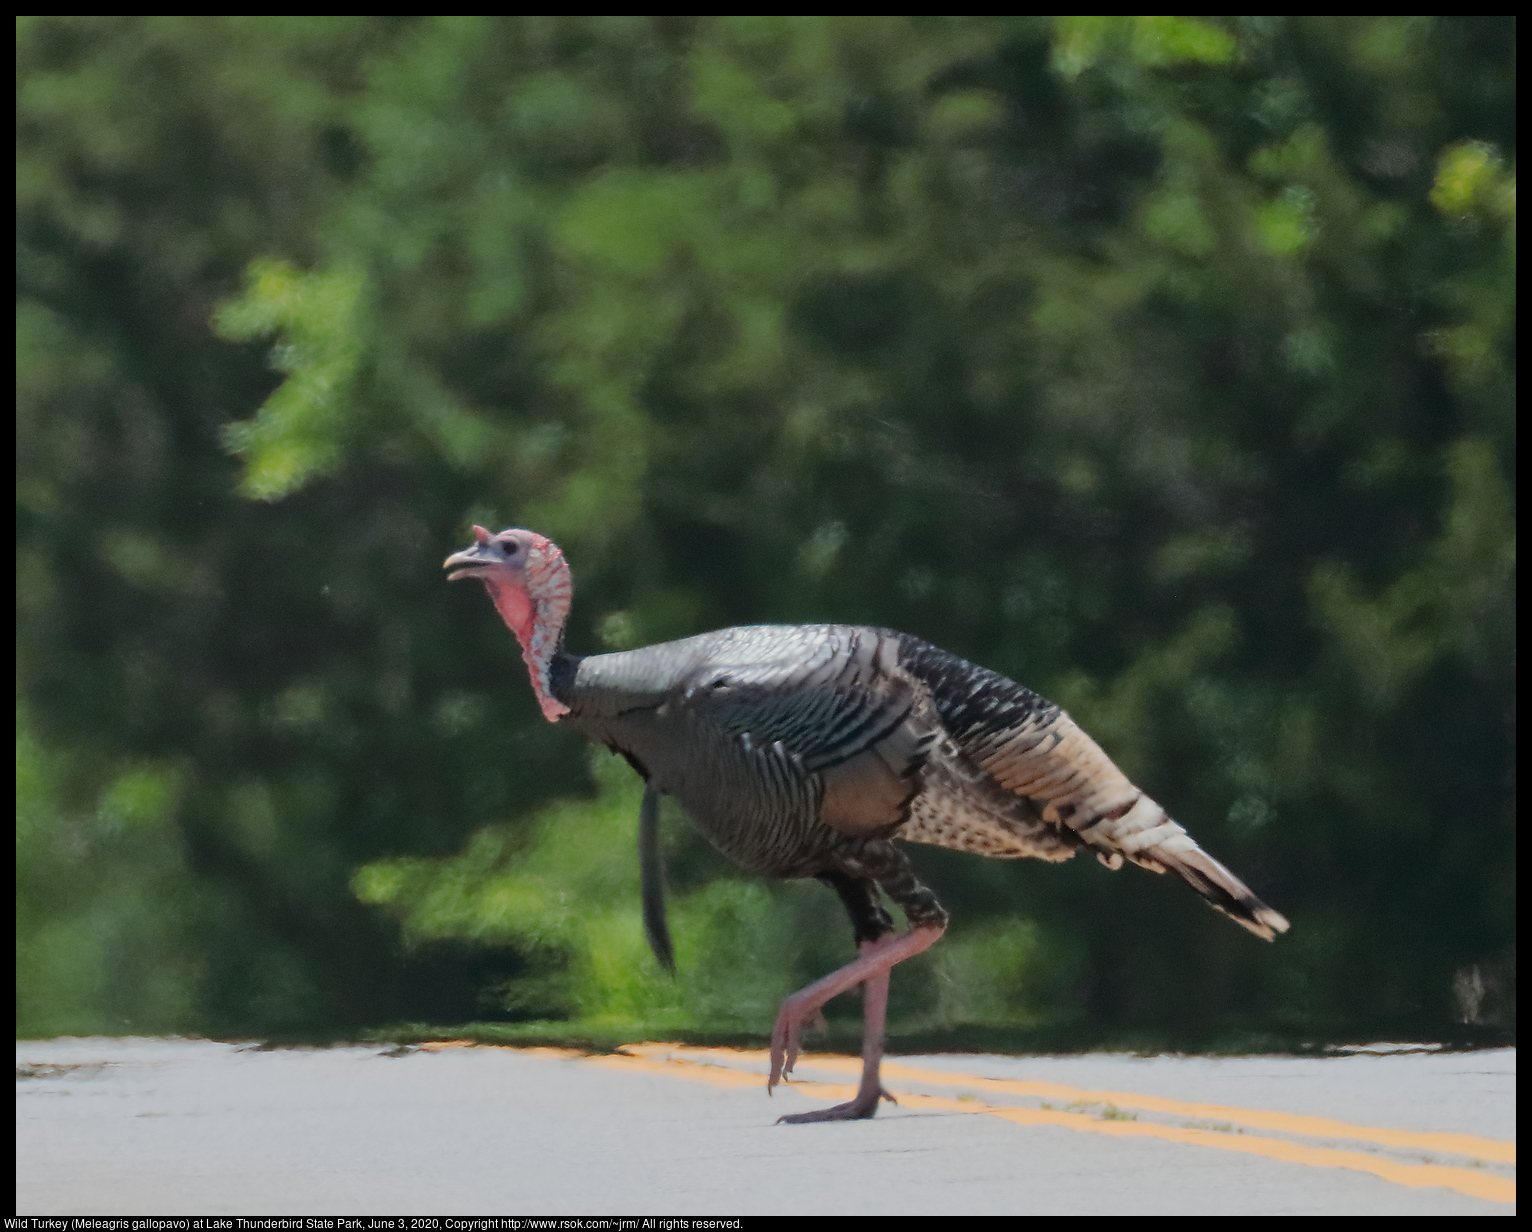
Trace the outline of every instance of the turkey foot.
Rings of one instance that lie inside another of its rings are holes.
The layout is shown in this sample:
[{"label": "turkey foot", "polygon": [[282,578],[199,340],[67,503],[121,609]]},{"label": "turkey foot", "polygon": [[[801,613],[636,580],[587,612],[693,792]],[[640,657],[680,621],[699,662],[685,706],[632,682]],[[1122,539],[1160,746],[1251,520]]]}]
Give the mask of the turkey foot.
[{"label": "turkey foot", "polygon": [[879,1078],[890,974],[892,966],[927,949],[942,935],[943,927],[918,927],[903,935],[890,934],[874,942],[863,943],[859,958],[785,999],[773,1031],[768,1092],[792,1070],[798,1055],[803,1025],[812,1019],[828,1000],[858,984],[864,984],[864,1025],[863,1074],[857,1096],[847,1103],[819,1111],[782,1117],[779,1122],[797,1123],[868,1118],[874,1114],[881,1098],[892,1099],[882,1087]]},{"label": "turkey foot", "polygon": [[[780,1117],[778,1123],[804,1123],[828,1121],[864,1119],[874,1116],[881,1099],[897,1102],[881,1085],[879,1077],[883,1034],[890,979],[890,974],[886,970],[867,979],[863,985],[864,1020],[863,1070],[859,1090],[852,1100],[829,1108]],[[867,943],[862,949],[870,948],[873,943]]]}]

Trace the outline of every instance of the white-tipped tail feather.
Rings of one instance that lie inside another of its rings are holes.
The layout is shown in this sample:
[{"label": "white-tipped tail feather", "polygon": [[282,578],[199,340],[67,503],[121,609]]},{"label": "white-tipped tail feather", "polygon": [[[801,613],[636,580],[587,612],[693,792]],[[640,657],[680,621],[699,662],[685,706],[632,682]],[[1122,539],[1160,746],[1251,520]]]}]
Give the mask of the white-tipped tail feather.
[{"label": "white-tipped tail feather", "polygon": [[1216,909],[1264,940],[1270,941],[1289,929],[1289,923],[1281,914],[1268,907],[1222,864],[1197,846],[1188,837],[1189,849],[1170,852],[1157,848],[1152,853],[1165,868],[1175,872]]}]

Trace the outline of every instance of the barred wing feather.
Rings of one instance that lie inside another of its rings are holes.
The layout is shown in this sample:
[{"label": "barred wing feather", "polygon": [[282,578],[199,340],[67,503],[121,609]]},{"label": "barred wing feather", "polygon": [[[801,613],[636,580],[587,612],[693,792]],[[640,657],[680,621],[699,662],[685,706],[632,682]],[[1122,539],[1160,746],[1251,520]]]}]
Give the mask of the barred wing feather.
[{"label": "barred wing feather", "polygon": [[[969,663],[910,638],[907,654],[912,672],[927,682],[954,747],[957,760],[976,770],[1012,799],[1025,802],[1024,814],[1034,816],[1058,837],[1051,853],[1027,852],[1050,858],[1066,858],[1078,846],[1089,846],[1108,867],[1119,868],[1125,859],[1156,872],[1174,871],[1214,907],[1267,941],[1288,928],[1287,920],[1259,900],[1237,877],[1204,850],[1152,799],[1136,787],[1066,712],[999,674]],[[906,832],[901,836],[926,842],[918,832]]]}]

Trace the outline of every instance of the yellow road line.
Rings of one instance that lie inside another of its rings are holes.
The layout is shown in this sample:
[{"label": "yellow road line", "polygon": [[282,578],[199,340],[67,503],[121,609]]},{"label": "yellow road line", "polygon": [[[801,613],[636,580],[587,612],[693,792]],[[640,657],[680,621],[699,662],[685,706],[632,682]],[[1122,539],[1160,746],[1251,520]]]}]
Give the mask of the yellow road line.
[{"label": "yellow road line", "polygon": [[1260,1156],[1283,1162],[1364,1172],[1410,1188],[1441,1187],[1478,1198],[1505,1203],[1516,1201],[1515,1181],[1467,1168],[1438,1165],[1404,1164],[1362,1152],[1309,1146],[1278,1139],[1175,1127],[1150,1122],[1102,1121],[1081,1114],[992,1106],[939,1097],[911,1094],[898,1097],[913,1107],[934,1107],[948,1110],[982,1112],[1022,1125],[1054,1125],[1069,1129],[1121,1137],[1144,1137]]},{"label": "yellow road line", "polygon": [[[901,1106],[994,1116],[1021,1125],[1046,1125],[1118,1137],[1144,1137],[1260,1156],[1283,1162],[1360,1171],[1411,1188],[1439,1187],[1490,1201],[1514,1203],[1515,1181],[1475,1169],[1431,1164],[1406,1164],[1362,1152],[1310,1146],[1279,1139],[1169,1126],[1151,1122],[1101,1120],[1078,1113],[991,1105],[978,1100],[963,1100],[913,1093],[898,1094]],[[630,1072],[650,1072],[733,1088],[760,1085],[761,1075],[718,1063],[723,1060],[759,1062],[766,1059],[766,1053],[647,1044],[628,1046],[628,1056],[588,1057],[587,1062]],[[896,1065],[906,1079],[968,1087],[996,1083],[1008,1088],[1005,1093],[1036,1095],[1042,1087],[1054,1098],[1070,1092],[1093,1101],[1143,1107],[1152,1098],[1161,1112],[1218,1109],[1221,1119],[1233,1120],[1229,1113],[1278,1117],[1286,1116],[1118,1093],[1090,1092],[1055,1084],[1008,1082],[920,1069],[886,1062],[885,1073],[892,1078]],[[832,1101],[851,1098],[855,1086],[798,1081],[787,1088]],[[844,1057],[803,1057],[804,1064],[859,1069]],[[1324,1126],[1345,1126],[1325,1118],[1292,1117],[1292,1122]],[[1338,1136],[1326,1129],[1320,1136]]]},{"label": "yellow road line", "polygon": [[[1042,1098],[1073,1104],[1109,1103],[1120,1107],[1207,1120],[1217,1120],[1247,1127],[1308,1137],[1360,1141],[1389,1147],[1460,1155],[1500,1163],[1516,1164],[1516,1143],[1462,1134],[1416,1132],[1355,1125],[1325,1117],[1190,1102],[1131,1092],[1092,1090],[1041,1081],[997,1079],[912,1066],[886,1059],[881,1070],[885,1077],[936,1086]],[[647,1056],[669,1053],[680,1057],[727,1064],[731,1060],[768,1064],[769,1056],[765,1053],[645,1043],[628,1046],[628,1051]],[[860,1061],[835,1055],[803,1054],[799,1063],[840,1073],[860,1074]]]}]

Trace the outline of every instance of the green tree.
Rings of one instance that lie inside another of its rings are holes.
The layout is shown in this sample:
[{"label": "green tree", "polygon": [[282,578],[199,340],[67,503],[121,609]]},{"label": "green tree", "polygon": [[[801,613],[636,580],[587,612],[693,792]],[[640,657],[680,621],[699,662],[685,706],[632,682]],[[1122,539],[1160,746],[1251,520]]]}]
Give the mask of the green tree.
[{"label": "green tree", "polygon": [[[669,838],[694,976],[677,989],[610,973],[639,961],[620,778],[587,772],[582,749],[538,718],[508,638],[476,595],[447,591],[435,566],[471,523],[534,525],[563,544],[576,570],[575,649],[628,646],[745,621],[831,619],[898,626],[1014,676],[1066,705],[1128,771],[1295,922],[1279,946],[1259,948],[1153,877],[916,854],[959,922],[923,969],[895,982],[907,1021],[1053,1023],[1101,1032],[1439,1033],[1513,1012],[1514,23],[1470,18],[31,19],[19,26],[19,645],[33,839],[19,843],[23,1023],[66,970],[104,1023],[126,1013],[77,921],[107,875],[100,858],[50,866],[63,818],[101,818],[143,783],[142,885],[164,876],[187,890],[121,913],[127,942],[175,956],[162,1018],[226,1031],[494,1014],[763,1025],[774,993],[835,958],[824,895],[742,883],[678,824]],[[55,867],[90,892],[50,902]]]}]

